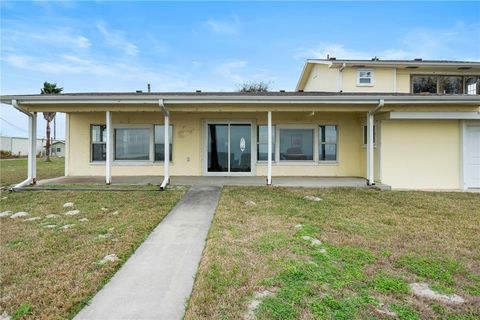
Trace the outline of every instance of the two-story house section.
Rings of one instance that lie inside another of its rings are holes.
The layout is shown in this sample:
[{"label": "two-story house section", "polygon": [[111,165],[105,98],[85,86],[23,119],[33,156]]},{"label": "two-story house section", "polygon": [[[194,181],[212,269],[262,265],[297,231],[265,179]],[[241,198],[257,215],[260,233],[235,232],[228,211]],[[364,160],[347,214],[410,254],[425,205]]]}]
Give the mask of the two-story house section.
[{"label": "two-story house section", "polygon": [[[480,188],[480,131],[478,119],[480,102],[480,62],[428,60],[419,59],[409,60],[382,60],[375,58],[368,60],[354,60],[330,58],[307,60],[295,90],[302,92],[336,92],[346,96],[353,94],[364,96],[372,94],[380,96],[402,96],[409,99],[419,99],[416,103],[408,106],[400,102],[383,107],[375,118],[374,129],[374,158],[375,178],[398,188],[457,188],[455,181],[460,181],[460,188]],[[430,104],[422,101],[423,97],[435,97],[446,100],[469,95],[474,102],[471,115],[460,113],[460,105],[450,104]],[[366,118],[361,114],[359,119],[364,125],[364,139],[366,142]]]},{"label": "two-story house section", "polygon": [[[1,102],[10,104],[28,116],[31,141],[35,141],[37,113],[49,111],[66,112],[65,176],[102,176],[109,184],[118,176],[157,176],[163,189],[169,182],[171,176],[221,176],[225,177],[246,176],[264,176],[266,184],[275,184],[276,177],[357,177],[366,185],[383,184],[398,189],[471,189],[480,187],[480,62],[415,60],[343,60],[331,58],[307,60],[295,90],[270,92],[119,92],[67,93],[56,95],[24,95],[2,96]],[[28,178],[20,186],[36,182],[34,159],[30,157]],[[35,146],[32,142],[30,154],[35,154]]]},{"label": "two-story house section", "polygon": [[480,94],[480,68],[478,62],[449,61],[425,60],[420,59],[408,60],[381,60],[377,58],[370,60],[342,60],[334,58],[328,59],[311,59],[307,61],[297,85],[296,91],[314,92],[319,91],[352,93],[356,92],[367,93],[400,93],[423,94]]}]

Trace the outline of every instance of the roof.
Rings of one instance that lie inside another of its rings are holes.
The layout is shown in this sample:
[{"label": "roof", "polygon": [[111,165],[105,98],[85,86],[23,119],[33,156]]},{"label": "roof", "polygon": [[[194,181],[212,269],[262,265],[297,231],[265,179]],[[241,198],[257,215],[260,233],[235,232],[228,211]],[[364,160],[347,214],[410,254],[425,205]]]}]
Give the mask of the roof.
[{"label": "roof", "polygon": [[383,60],[375,58],[369,60],[355,59],[342,59],[330,58],[328,59],[307,59],[299,79],[296,89],[302,89],[314,65],[317,64],[327,65],[331,68],[356,67],[360,68],[371,67],[387,67],[404,68],[406,69],[426,67],[431,68],[456,69],[457,70],[480,69],[480,61],[466,61],[444,60],[425,60],[421,59],[405,60]]}]

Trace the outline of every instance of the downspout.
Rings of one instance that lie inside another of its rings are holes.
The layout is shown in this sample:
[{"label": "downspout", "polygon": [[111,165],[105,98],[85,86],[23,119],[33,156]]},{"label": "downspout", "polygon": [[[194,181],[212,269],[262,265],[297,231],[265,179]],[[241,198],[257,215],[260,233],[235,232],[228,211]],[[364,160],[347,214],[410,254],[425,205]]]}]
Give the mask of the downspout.
[{"label": "downspout", "polygon": [[169,163],[170,159],[169,140],[169,113],[164,104],[164,100],[160,98],[158,102],[161,110],[164,115],[164,127],[165,131],[164,138],[165,139],[164,144],[164,178],[160,186],[160,190],[164,191],[166,187],[169,182]]},{"label": "downspout", "polygon": [[371,186],[375,184],[374,179],[374,140],[373,142],[374,134],[374,114],[380,110],[385,104],[384,99],[380,99],[378,105],[367,113],[367,185]]},{"label": "downspout", "polygon": [[342,92],[343,90],[343,70],[345,69],[346,65],[346,63],[343,63],[341,67],[338,70],[337,86],[337,90],[338,92]]},{"label": "downspout", "polygon": [[35,161],[36,161],[36,155],[33,155],[33,160],[32,160],[32,156],[31,153],[32,149],[31,146],[32,142],[31,140],[33,136],[30,127],[32,127],[33,120],[33,116],[31,113],[27,112],[20,107],[17,103],[17,100],[13,99],[11,105],[16,109],[29,117],[29,147],[28,160],[29,158],[28,164],[29,168],[28,169],[28,174],[27,179],[19,183],[13,187],[12,186],[11,191],[16,191],[16,190],[28,185],[34,184],[33,174],[33,170],[30,168],[31,164],[31,161]]}]

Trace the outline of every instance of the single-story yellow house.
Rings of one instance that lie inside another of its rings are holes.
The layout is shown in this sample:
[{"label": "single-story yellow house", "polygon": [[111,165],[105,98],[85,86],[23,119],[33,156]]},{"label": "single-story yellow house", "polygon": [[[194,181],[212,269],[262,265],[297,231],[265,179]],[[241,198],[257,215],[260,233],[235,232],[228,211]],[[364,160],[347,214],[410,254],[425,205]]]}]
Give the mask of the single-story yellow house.
[{"label": "single-story yellow house", "polygon": [[[379,182],[398,189],[457,189],[480,188],[480,62],[409,60],[343,60],[331,58],[307,60],[294,92],[186,92],[78,93],[51,95],[13,95],[1,97],[1,102],[12,105],[29,116],[30,140],[35,141],[37,112],[66,112],[65,176],[104,176],[109,184],[113,176],[132,175],[163,175],[163,188],[171,176],[265,176],[267,184],[275,184],[275,177],[287,176],[336,177],[364,177],[368,186]],[[34,161],[30,159],[29,177],[22,185],[35,182],[36,172]],[[33,142],[31,154],[35,154]]]}]

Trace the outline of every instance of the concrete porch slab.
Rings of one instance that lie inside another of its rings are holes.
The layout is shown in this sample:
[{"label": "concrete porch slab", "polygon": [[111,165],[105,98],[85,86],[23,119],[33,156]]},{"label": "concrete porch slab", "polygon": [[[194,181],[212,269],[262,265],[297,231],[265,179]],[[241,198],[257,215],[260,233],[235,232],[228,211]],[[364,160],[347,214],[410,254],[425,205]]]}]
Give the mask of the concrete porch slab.
[{"label": "concrete porch slab", "polygon": [[[322,188],[343,187],[366,187],[366,179],[357,177],[272,177],[273,186],[290,187]],[[227,177],[211,176],[171,176],[170,185],[189,186],[266,186],[266,177],[258,176],[231,176]],[[38,186],[75,184],[94,185],[103,185],[106,179],[102,176],[67,176],[37,182]],[[163,180],[163,176],[112,176],[112,185],[159,185]]]}]

